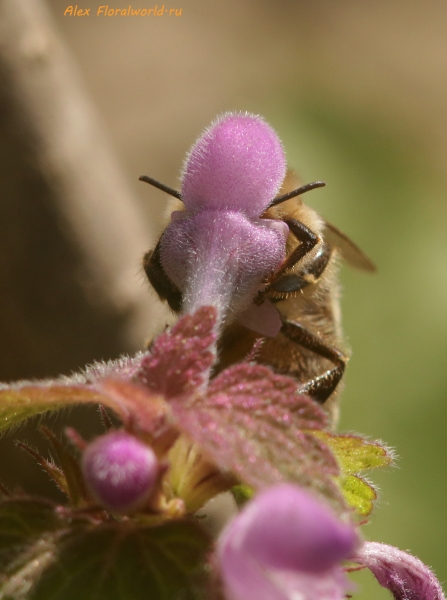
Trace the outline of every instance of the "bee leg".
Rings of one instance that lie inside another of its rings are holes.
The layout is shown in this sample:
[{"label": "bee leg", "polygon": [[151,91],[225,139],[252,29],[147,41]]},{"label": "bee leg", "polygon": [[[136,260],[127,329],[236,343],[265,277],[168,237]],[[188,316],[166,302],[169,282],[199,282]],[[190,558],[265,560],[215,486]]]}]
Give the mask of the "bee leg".
[{"label": "bee leg", "polygon": [[338,349],[325,343],[317,336],[298,323],[290,322],[285,322],[280,331],[290,340],[328,360],[332,361],[336,366],[321,375],[314,378],[304,384],[300,391],[309,395],[319,402],[324,403],[331,395],[337,386],[343,375],[347,361],[347,357],[342,354]]},{"label": "bee leg", "polygon": [[311,284],[316,283],[323,273],[327,266],[332,256],[332,248],[327,244],[322,244],[310,263],[301,271],[294,273],[284,273],[278,277],[276,276],[269,286],[269,297],[272,302],[276,302],[282,300],[287,294],[299,291]]},{"label": "bee leg", "polygon": [[320,238],[301,222],[295,219],[285,217],[281,220],[286,223],[290,230],[301,243],[297,247],[286,259],[279,269],[275,274],[275,279],[282,275],[285,271],[291,268],[308,253],[311,251],[320,240]]},{"label": "bee leg", "polygon": [[[265,297],[271,289],[276,290],[276,283],[283,278],[285,271],[290,269],[315,247],[315,246],[321,239],[301,222],[295,219],[284,217],[282,220],[287,224],[290,230],[301,243],[297,247],[294,251],[289,254],[281,266],[276,272],[272,274],[271,278],[265,282],[265,288],[257,294],[254,300],[255,304],[260,305],[264,302]],[[293,291],[297,291],[312,281],[310,281],[300,287],[296,287]],[[322,270],[326,267],[326,263]],[[296,279],[296,274],[293,279]]]},{"label": "bee leg", "polygon": [[157,293],[161,300],[166,300],[171,308],[174,312],[180,312],[182,304],[182,296],[181,292],[177,287],[167,276],[163,269],[160,258],[160,240],[154,250],[148,251],[143,258],[143,267],[147,277],[152,286]]}]

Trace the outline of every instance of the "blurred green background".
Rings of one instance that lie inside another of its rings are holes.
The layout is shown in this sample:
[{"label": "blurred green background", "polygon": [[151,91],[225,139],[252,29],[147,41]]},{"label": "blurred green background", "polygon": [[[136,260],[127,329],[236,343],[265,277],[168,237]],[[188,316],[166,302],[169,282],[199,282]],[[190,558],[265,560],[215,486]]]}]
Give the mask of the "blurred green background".
[{"label": "blurred green background", "polygon": [[[324,178],[328,186],[307,196],[305,200],[357,242],[379,267],[375,276],[342,269],[344,329],[353,355],[347,372],[340,429],[382,439],[395,448],[399,457],[397,467],[371,477],[381,487],[380,500],[371,523],[364,529],[366,537],[410,550],[434,568],[442,583],[447,581],[445,496],[447,492],[447,266],[447,9],[444,1],[398,0],[384,2],[272,0],[169,0],[168,8],[182,8],[182,16],[153,18],[94,17],[99,2],[91,1],[92,15],[88,18],[63,17],[67,2],[48,0],[55,24],[75,57],[127,177],[147,217],[148,247],[153,245],[162,226],[165,196],[138,182],[138,176],[145,173],[176,187],[184,154],[199,133],[220,111],[246,110],[262,114],[276,129],[283,140],[289,163],[306,182]],[[388,597],[366,574],[357,575],[363,598]],[[147,291],[148,312],[156,297]],[[110,0],[109,8],[129,5]],[[150,4],[134,0],[134,8]],[[141,343],[149,333],[141,331]]]}]

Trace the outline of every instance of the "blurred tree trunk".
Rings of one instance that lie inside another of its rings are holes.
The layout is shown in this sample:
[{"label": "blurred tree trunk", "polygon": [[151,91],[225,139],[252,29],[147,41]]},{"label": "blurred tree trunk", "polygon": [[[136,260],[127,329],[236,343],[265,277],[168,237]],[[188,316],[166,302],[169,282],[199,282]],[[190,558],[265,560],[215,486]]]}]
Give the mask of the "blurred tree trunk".
[{"label": "blurred tree trunk", "polygon": [[0,376],[0,380],[51,375],[69,371],[95,359],[114,357],[143,344],[148,325],[149,295],[138,272],[140,257],[150,244],[143,228],[144,220],[114,158],[98,119],[83,89],[82,81],[70,56],[57,34],[45,5],[39,0],[0,0]]},{"label": "blurred tree trunk", "polygon": [[[149,329],[150,297],[142,277],[138,277],[140,258],[151,242],[144,230],[144,217],[125,182],[69,53],[58,36],[45,5],[39,0],[0,0],[0,380],[52,376],[69,372],[97,359],[108,359],[142,347]],[[17,472],[27,491],[51,493],[35,464],[6,438],[0,441],[0,479],[13,486],[17,484]],[[63,424],[82,425],[88,438],[100,423],[92,410],[65,415]],[[21,432],[35,447],[41,445],[33,422]]]}]

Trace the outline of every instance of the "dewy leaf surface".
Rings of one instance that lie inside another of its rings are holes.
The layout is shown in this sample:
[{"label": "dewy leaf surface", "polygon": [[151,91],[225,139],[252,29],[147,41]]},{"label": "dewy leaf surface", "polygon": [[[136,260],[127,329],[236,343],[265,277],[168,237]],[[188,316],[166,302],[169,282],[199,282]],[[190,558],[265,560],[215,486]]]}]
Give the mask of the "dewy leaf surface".
[{"label": "dewy leaf surface", "polygon": [[339,508],[344,504],[334,480],[339,473],[338,464],[328,447],[313,435],[312,430],[320,430],[328,424],[324,410],[308,397],[297,393],[298,385],[292,378],[274,374],[267,366],[240,364],[226,370],[211,382],[207,395],[188,402],[176,401],[171,403],[179,427],[203,447],[205,452],[221,469],[231,471],[244,483],[258,489],[283,481],[291,481],[310,488],[331,499]]},{"label": "dewy leaf surface", "polygon": [[45,570],[26,600],[140,600],[170,600],[177,598],[184,600],[196,600],[204,597],[202,592],[205,582],[205,575],[202,565],[205,554],[209,549],[209,539],[197,523],[192,521],[165,523],[157,527],[141,527],[125,522],[101,525],[85,531],[73,532],[58,542],[58,559]]}]

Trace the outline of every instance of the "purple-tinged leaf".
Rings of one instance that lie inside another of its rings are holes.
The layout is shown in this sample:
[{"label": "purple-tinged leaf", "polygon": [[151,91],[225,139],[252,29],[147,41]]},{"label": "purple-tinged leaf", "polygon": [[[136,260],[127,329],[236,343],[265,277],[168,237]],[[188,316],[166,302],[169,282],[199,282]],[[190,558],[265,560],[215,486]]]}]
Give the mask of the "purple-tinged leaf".
[{"label": "purple-tinged leaf", "polygon": [[171,410],[162,397],[154,394],[148,387],[122,380],[109,378],[97,384],[106,399],[103,403],[113,410],[128,429],[134,429],[149,436],[154,449],[157,453],[162,454],[170,447],[177,437],[177,432],[173,425]]},{"label": "purple-tinged leaf", "polygon": [[187,315],[180,319],[176,325],[156,338],[149,353],[143,358],[136,380],[141,382],[154,393],[162,395],[167,399],[178,397],[196,392],[198,388],[207,383],[209,372],[215,360],[215,347],[217,335],[216,328],[216,308],[208,306],[200,308],[194,315]]},{"label": "purple-tinged leaf", "polygon": [[70,405],[89,403],[99,403],[108,404],[107,399],[96,387],[97,382],[111,377],[129,380],[134,376],[140,366],[144,353],[139,353],[133,357],[122,357],[117,360],[106,362],[97,362],[87,367],[83,372],[77,373],[69,377],[64,376],[54,379],[35,381],[21,381],[8,384],[0,383],[0,431],[16,426],[23,421],[35,415],[57,410]]},{"label": "purple-tinged leaf", "polygon": [[208,395],[185,402],[175,401],[171,403],[179,427],[202,447],[206,455],[224,470],[232,472],[242,482],[258,489],[284,481],[296,482],[304,487],[309,487],[331,499],[340,511],[345,503],[334,480],[339,472],[336,460],[328,448],[312,433],[312,429],[320,429],[327,424],[326,416],[321,407],[308,397],[297,393],[298,385],[293,379],[275,374],[265,366],[242,364],[227,369],[211,383]]},{"label": "purple-tinged leaf", "polygon": [[286,428],[289,424],[301,430],[319,430],[328,427],[328,418],[321,406],[307,397],[297,393],[299,385],[293,378],[276,374],[269,368],[264,366],[242,363],[229,368],[224,371],[209,384],[208,396],[217,398],[221,395],[231,398],[237,398],[236,403],[240,408],[249,412],[254,409],[266,419],[270,417],[276,422],[282,422]]},{"label": "purple-tinged leaf", "polygon": [[145,387],[125,380],[109,377],[89,384],[85,383],[74,385],[63,379],[53,381],[49,380],[32,383],[27,382],[4,385],[0,388],[0,430],[12,427],[32,416],[46,412],[58,410],[67,406],[87,403],[102,404],[113,410],[123,423],[140,429],[156,437],[166,432],[168,407],[160,397],[155,395]]},{"label": "purple-tinged leaf", "polygon": [[80,373],[76,373],[67,380],[78,383],[93,383],[99,380],[110,378],[121,378],[127,380],[132,379],[139,370],[143,358],[148,352],[139,352],[132,356],[128,356],[124,355],[117,359],[104,362],[104,361],[95,362],[89,365]]},{"label": "purple-tinged leaf", "polygon": [[353,561],[370,569],[381,586],[387,588],[393,595],[396,600],[445,600],[444,593],[438,580],[430,568],[417,558],[392,546],[376,542],[365,542],[354,558]]}]

